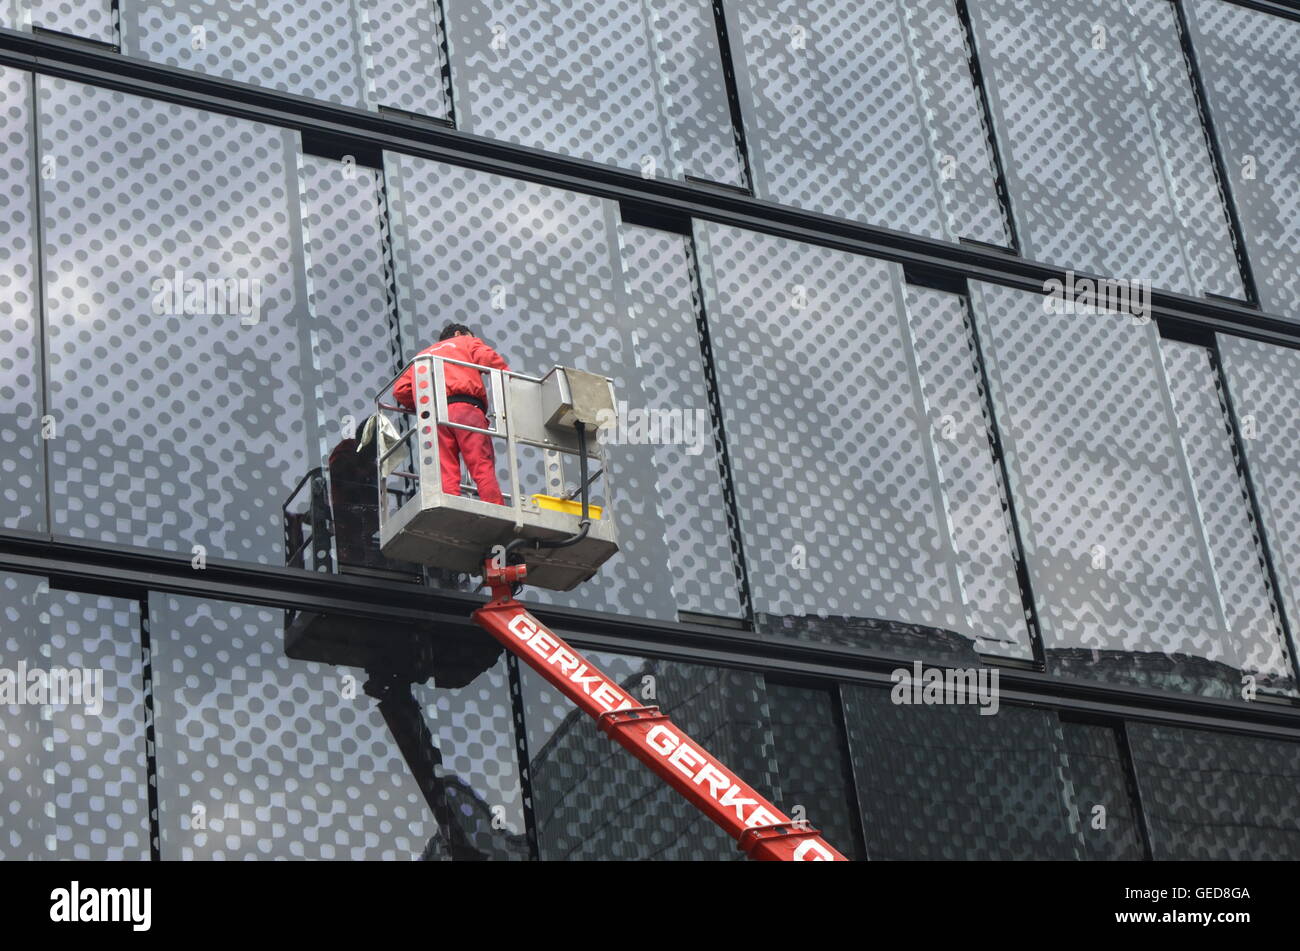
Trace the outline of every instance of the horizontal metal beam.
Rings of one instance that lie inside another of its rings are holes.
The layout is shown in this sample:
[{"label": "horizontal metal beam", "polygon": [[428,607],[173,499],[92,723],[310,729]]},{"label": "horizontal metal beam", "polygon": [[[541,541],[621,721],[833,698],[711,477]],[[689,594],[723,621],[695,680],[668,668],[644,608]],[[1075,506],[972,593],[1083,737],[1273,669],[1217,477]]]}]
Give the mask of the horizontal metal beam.
[{"label": "horizontal metal beam", "polygon": [[[367,618],[377,622],[414,621],[428,624],[431,634],[479,636],[468,615],[485,600],[483,596],[379,579],[210,560],[204,569],[194,570],[186,557],[93,544],[52,541],[41,536],[0,535],[0,570],[49,577],[54,587],[139,598],[152,591],[284,609]],[[661,657],[825,682],[889,686],[891,673],[916,659],[803,641],[776,639],[722,625],[675,623],[551,606],[529,607],[561,636],[584,648]],[[1004,702],[1044,706],[1076,714],[1148,721],[1300,741],[1300,704],[1266,701],[1243,703],[1057,677],[1040,671],[999,666],[1000,696]]]},{"label": "horizontal metal beam", "polygon": [[[986,246],[945,242],[781,205],[722,188],[658,178],[646,179],[635,172],[474,135],[437,123],[340,105],[140,60],[59,37],[0,30],[0,62],[43,74],[296,130],[329,146],[332,154],[394,151],[605,198],[650,215],[699,219],[896,262],[914,270],[1041,291],[1047,280],[1065,281],[1067,268],[1033,261]],[[1152,296],[1152,314],[1163,323],[1204,332],[1230,332],[1287,346],[1300,347],[1300,324],[1246,305],[1155,290]],[[1300,9],[1287,13],[1300,21]]]}]

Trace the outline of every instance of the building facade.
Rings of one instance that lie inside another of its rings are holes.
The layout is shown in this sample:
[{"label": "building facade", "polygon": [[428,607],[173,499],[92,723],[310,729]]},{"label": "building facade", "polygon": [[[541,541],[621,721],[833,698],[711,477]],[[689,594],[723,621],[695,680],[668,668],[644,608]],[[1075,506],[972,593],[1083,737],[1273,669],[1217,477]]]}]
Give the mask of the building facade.
[{"label": "building facade", "polygon": [[[608,459],[621,552],[590,582],[569,593],[529,591],[539,615],[635,694],[662,708],[771,800],[855,859],[1300,859],[1300,4],[1259,0],[503,0],[0,0],[0,857],[7,859],[733,859],[736,846],[471,625],[473,580],[386,559],[376,545],[376,475],[355,450],[378,391],[451,320],[468,323],[523,372],[572,365],[611,375],[628,412]],[[964,670],[986,689],[953,695],[926,687]],[[70,670],[87,677],[72,693],[54,686]],[[545,483],[544,459],[526,458],[526,476]]]}]

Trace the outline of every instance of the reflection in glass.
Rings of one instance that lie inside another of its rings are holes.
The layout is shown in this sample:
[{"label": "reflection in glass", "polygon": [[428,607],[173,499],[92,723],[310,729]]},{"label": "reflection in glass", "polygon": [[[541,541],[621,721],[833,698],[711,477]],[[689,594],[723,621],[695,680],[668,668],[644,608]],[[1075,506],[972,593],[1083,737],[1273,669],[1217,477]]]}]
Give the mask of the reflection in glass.
[{"label": "reflection in glass", "polygon": [[783,636],[808,636],[861,646],[970,656],[972,643],[908,326],[901,270],[896,265],[757,233],[697,222],[696,235],[708,319],[754,607],[766,629]]},{"label": "reflection in glass", "polygon": [[1223,0],[1190,0],[1183,4],[1228,177],[1229,189],[1235,201],[1260,300],[1266,310],[1290,320],[1300,320],[1300,187],[1300,107],[1300,23],[1289,17],[1272,15]]},{"label": "reflection in glass", "polygon": [[972,307],[986,363],[1049,670],[1072,676],[1157,686],[1223,697],[1241,697],[1243,659],[1214,582],[1209,551],[1162,366],[1158,335],[1152,322],[1110,312],[1091,314],[1045,313],[1043,295],[989,284],[972,284]]},{"label": "reflection in glass", "polygon": [[1109,277],[1149,280],[1154,286],[1184,293],[1245,297],[1229,225],[1180,40],[1174,7],[1168,0],[969,0],[968,4],[1023,251],[1027,257]]},{"label": "reflection in glass", "polygon": [[997,193],[989,141],[967,63],[963,29],[951,0],[728,0],[725,5],[756,195],[786,204],[906,232],[951,240],[966,237],[1005,246],[1009,239]]},{"label": "reflection in glass", "polygon": [[42,433],[42,373],[38,301],[32,119],[32,75],[0,66],[0,140],[7,144],[0,170],[0,239],[5,253],[0,256],[0,478],[0,530],[46,531],[44,452]]},{"label": "reflection in glass", "polygon": [[350,106],[365,105],[365,74],[356,0],[259,0],[255,5],[236,0],[121,0],[122,49],[125,54],[159,63]]},{"label": "reflection in glass", "polygon": [[55,172],[41,181],[50,412],[61,437],[50,442],[52,524],[60,536],[272,564],[284,564],[283,504],[306,469],[308,447],[316,444],[312,370],[302,229],[297,218],[296,139],[287,131],[41,76],[38,81],[40,156]]},{"label": "reflection in glass", "polygon": [[442,0],[446,15],[457,123],[462,130],[641,172],[648,177],[691,175],[736,186],[744,183],[733,134],[713,16],[707,0],[580,0],[565,4],[540,4],[516,0]]}]

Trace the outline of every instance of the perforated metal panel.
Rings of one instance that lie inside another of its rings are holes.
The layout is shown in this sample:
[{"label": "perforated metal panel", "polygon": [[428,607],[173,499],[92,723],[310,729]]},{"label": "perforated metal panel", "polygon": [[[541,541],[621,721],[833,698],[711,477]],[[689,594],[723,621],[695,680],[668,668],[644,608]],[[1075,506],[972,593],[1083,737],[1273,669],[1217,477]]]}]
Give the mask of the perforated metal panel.
[{"label": "perforated metal panel", "polygon": [[435,826],[420,792],[373,701],[361,691],[367,676],[362,671],[291,660],[283,655],[282,612],[224,602],[151,594],[149,602],[154,681],[161,846],[163,859],[408,859],[419,855]]},{"label": "perforated metal panel", "polygon": [[302,212],[310,264],[310,305],[321,378],[320,428],[328,451],[350,431],[354,433],[374,410],[374,400],[380,386],[398,372],[396,329],[384,258],[382,174],[374,169],[305,155],[301,161]]},{"label": "perforated metal panel", "polygon": [[803,818],[822,833],[823,838],[843,854],[855,860],[862,860],[859,840],[856,799],[844,736],[838,720],[834,688],[807,688],[773,683],[769,680],[766,685],[782,801],[776,804],[793,819]]},{"label": "perforated metal panel", "polygon": [[1295,793],[1300,786],[1300,744],[1138,723],[1128,725],[1129,741],[1154,857],[1158,860],[1300,860],[1300,800]]},{"label": "perforated metal panel", "polygon": [[1155,324],[1116,314],[1074,315],[1045,313],[1043,295],[986,284],[972,284],[972,306],[986,362],[1049,667],[1061,673],[1236,697],[1242,685],[1236,656],[1213,582],[1208,553],[1165,384]]},{"label": "perforated metal panel", "polygon": [[1080,858],[1078,818],[1071,787],[1061,780],[1065,759],[1053,713],[1001,704],[996,715],[981,716],[976,705],[895,705],[888,689],[842,686],[844,711],[868,855],[871,860],[1059,860]]},{"label": "perforated metal panel", "polygon": [[1226,640],[1224,660],[1236,669],[1256,676],[1262,687],[1295,693],[1295,681],[1246,488],[1240,475],[1225,409],[1220,399],[1218,376],[1206,348],[1170,340],[1161,340],[1161,350],[1178,420],[1182,445],[1193,478],[1198,516],[1209,542],[1214,581],[1231,636]]},{"label": "perforated metal panel", "polygon": [[1027,257],[1109,276],[1150,280],[1155,286],[1191,294],[1244,295],[1226,217],[1180,43],[1173,5],[1165,0],[970,0],[969,5],[1023,250]]},{"label": "perforated metal panel", "polygon": [[[616,206],[602,200],[434,162],[387,153],[385,163],[405,359],[435,340],[445,322],[465,322],[508,360],[512,368],[538,376],[557,363],[612,376],[620,399],[635,407],[648,405],[644,386],[645,370],[636,366],[632,341],[633,326],[620,267]],[[568,595],[531,589],[533,599],[653,618],[676,618],[669,553],[659,501],[653,445],[612,446],[610,461],[620,552],[590,581]],[[534,481],[526,490],[543,492],[546,486]]]},{"label": "perforated metal panel", "polygon": [[[743,858],[734,841],[647,768],[602,733],[596,725],[533,672],[523,670],[523,686],[536,825],[541,859],[686,860],[727,860]],[[589,651],[589,659],[634,696],[659,706],[686,732],[765,797],[780,800],[763,678],[753,673]]]},{"label": "perforated metal panel", "polygon": [[951,2],[905,4],[890,0],[747,0],[725,3],[756,194],[786,204],[935,238],[971,237],[1006,244],[987,143],[980,129],[978,106],[959,38],[960,26]]},{"label": "perforated metal panel", "polygon": [[1300,434],[1296,422],[1300,417],[1300,351],[1221,334],[1217,338],[1226,382],[1238,428],[1242,434],[1248,465],[1280,590],[1279,596],[1294,638],[1300,627]]},{"label": "perforated metal panel", "polygon": [[622,253],[634,324],[634,358],[644,374],[644,391],[651,404],[636,410],[679,411],[683,422],[679,435],[694,437],[695,442],[657,445],[654,454],[661,509],[665,519],[676,604],[680,610],[722,616],[740,616],[741,608],[722,483],[701,356],[693,278],[687,237],[624,223],[620,229]]},{"label": "perforated metal panel", "polygon": [[658,80],[661,107],[674,163],[672,172],[678,176],[690,175],[720,183],[742,186],[747,184],[734,130],[712,0],[645,0]]},{"label": "perforated metal panel", "polygon": [[20,11],[25,4],[31,25],[107,44],[117,43],[117,31],[112,0],[17,0],[17,6]]},{"label": "perforated metal panel", "polygon": [[[44,742],[52,739],[48,720],[42,718],[42,706],[24,702],[0,703],[0,818],[0,861],[48,859],[54,857],[57,843],[54,825],[54,810],[45,771],[52,757]],[[0,667],[8,671],[7,678],[15,678],[20,664],[26,664],[29,669],[47,666],[39,650],[48,638],[48,585],[43,577],[0,572]]]},{"label": "perforated metal panel", "polygon": [[681,4],[644,3],[640,0],[583,0],[573,3],[466,0],[444,0],[457,122],[466,131],[660,176],[690,174],[737,183],[739,167],[731,134],[720,65],[708,60],[710,41],[716,44],[706,0],[686,0]]},{"label": "perforated metal panel", "polygon": [[447,800],[470,844],[486,858],[516,860],[529,858],[517,751],[514,713],[509,687],[507,661],[503,655],[495,665],[464,687],[454,689],[430,686],[417,688],[441,754]]},{"label": "perforated metal panel", "polygon": [[1134,800],[1117,734],[1111,727],[1062,721],[1060,725],[1061,736],[1068,758],[1067,776],[1072,785],[1078,806],[1084,847],[1081,858],[1108,861],[1145,859],[1145,854],[1138,805]]},{"label": "perforated metal panel", "polygon": [[[283,564],[281,505],[306,469],[306,448],[316,442],[307,396],[312,391],[301,224],[297,217],[296,139],[287,131],[43,77],[38,80],[41,160],[52,172],[41,179],[50,408],[59,434],[50,443],[53,530],[60,535],[185,553],[200,544],[212,556]],[[210,281],[245,291],[246,316],[235,303],[240,294],[206,296],[178,308],[171,289],[187,280]]]},{"label": "perforated metal panel", "polygon": [[364,39],[363,48],[371,104],[442,119],[450,118],[451,91],[446,70],[445,40],[438,0],[356,0],[359,21]]},{"label": "perforated metal panel", "polygon": [[10,29],[26,29],[29,25],[29,16],[24,5],[24,0],[0,0],[0,26]]},{"label": "perforated metal panel", "polygon": [[53,857],[100,861],[147,860],[150,856],[143,670],[138,602],[57,590],[50,592],[48,642],[40,648],[45,667],[101,671],[103,693],[98,711],[84,703],[91,695],[72,696],[67,704],[50,704],[48,716],[52,745],[47,800],[53,803],[56,844]]},{"label": "perforated metal panel", "polygon": [[123,53],[143,59],[352,106],[365,105],[365,73],[355,0],[258,0],[257,4],[236,0],[120,0]]},{"label": "perforated metal panel", "polygon": [[1235,202],[1261,302],[1267,311],[1292,320],[1300,320],[1300,105],[1300,24],[1286,17],[1274,16],[1223,0],[1188,0],[1184,5],[1210,109],[1227,171],[1228,185]]},{"label": "perforated metal panel", "polygon": [[[883,619],[967,632],[925,409],[909,338],[900,268],[880,261],[708,223],[696,223],[696,234],[713,349],[755,611],[770,615]],[[923,651],[932,636],[917,631],[908,647]],[[847,640],[861,642],[871,635],[846,632]]]},{"label": "perforated metal panel", "polygon": [[991,132],[982,100],[975,87],[969,64],[969,39],[952,0],[903,0],[898,5],[902,13],[910,59],[924,113],[925,127],[937,167],[938,194],[949,239],[969,238],[1000,246],[1011,244],[1006,213],[997,191]]},{"label": "perforated metal panel", "polygon": [[1019,587],[1014,544],[1000,471],[992,453],[984,391],[967,322],[966,301],[959,295],[908,285],[907,312],[935,450],[945,506],[954,545],[963,603],[980,652],[1028,659],[1034,656]]},{"label": "perforated metal panel", "polygon": [[32,129],[32,75],[14,69],[0,68],[0,144],[4,149],[0,167],[0,245],[5,249],[0,258],[0,529],[46,531],[44,453],[41,430],[42,372],[40,353],[35,218],[35,168]]}]

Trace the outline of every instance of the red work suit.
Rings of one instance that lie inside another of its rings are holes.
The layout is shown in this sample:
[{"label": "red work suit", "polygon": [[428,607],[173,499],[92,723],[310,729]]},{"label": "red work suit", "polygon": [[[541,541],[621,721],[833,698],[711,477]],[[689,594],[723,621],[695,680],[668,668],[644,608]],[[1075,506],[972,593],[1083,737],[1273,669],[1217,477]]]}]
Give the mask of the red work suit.
[{"label": "red work suit", "polygon": [[[439,425],[438,432],[442,491],[450,495],[460,495],[461,458],[477,486],[480,500],[496,504],[505,504],[496,475],[493,439],[485,434]],[[449,421],[487,429],[486,392],[480,371],[457,365],[443,363]],[[436,343],[421,352],[502,370],[510,369],[505,360],[476,336],[460,335]],[[416,409],[413,393],[414,371],[414,366],[405,371],[394,386],[393,395],[400,405],[410,410]],[[420,396],[422,405],[427,399],[429,410],[433,409],[433,395]]]}]

